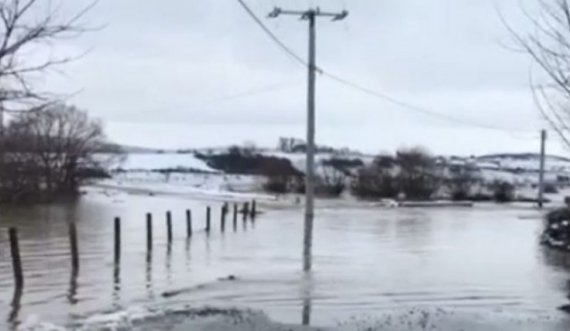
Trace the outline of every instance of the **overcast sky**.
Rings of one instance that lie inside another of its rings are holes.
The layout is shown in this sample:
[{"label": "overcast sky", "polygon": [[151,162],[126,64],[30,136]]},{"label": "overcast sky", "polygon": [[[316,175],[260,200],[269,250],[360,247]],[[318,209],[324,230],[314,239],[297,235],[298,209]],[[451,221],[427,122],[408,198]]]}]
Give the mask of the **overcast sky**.
[{"label": "overcast sky", "polygon": [[[504,47],[512,41],[497,12],[501,11],[515,27],[525,28],[519,9],[519,0],[245,0],[252,8],[283,41],[304,58],[307,52],[307,24],[292,17],[264,18],[274,5],[298,10],[315,4],[332,11],[347,9],[351,13],[345,21],[337,22],[321,19],[318,23],[318,63],[327,71],[366,87],[442,114],[502,130],[486,129],[421,114],[376,98],[319,76],[317,92],[318,143],[336,146],[348,146],[370,152],[391,151],[403,146],[423,145],[438,154],[477,154],[495,152],[538,151],[538,131],[545,125],[534,105],[528,83],[531,62],[528,57]],[[80,53],[90,50],[84,58],[65,67],[64,74],[55,74],[41,81],[50,90],[58,92],[79,92],[71,102],[104,120],[109,137],[122,144],[168,148],[239,144],[250,140],[261,146],[274,146],[279,136],[304,137],[306,106],[306,70],[277,47],[251,19],[235,0],[169,0],[102,0],[83,20],[90,26],[103,27],[73,40],[62,40],[56,47],[64,52]],[[567,153],[555,139],[550,139],[548,147],[551,153]],[[64,0],[64,6],[71,11],[90,0]]]}]

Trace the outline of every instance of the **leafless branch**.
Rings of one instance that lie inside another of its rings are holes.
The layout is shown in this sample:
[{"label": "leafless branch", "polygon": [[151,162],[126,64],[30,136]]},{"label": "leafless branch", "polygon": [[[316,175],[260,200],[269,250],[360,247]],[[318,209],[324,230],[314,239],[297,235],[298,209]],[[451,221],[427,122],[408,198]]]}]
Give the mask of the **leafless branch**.
[{"label": "leafless branch", "polygon": [[532,27],[531,31],[518,31],[507,22],[503,15],[499,11],[499,16],[519,49],[528,54],[546,76],[548,83],[533,84],[532,72],[529,76],[529,80],[535,104],[546,121],[570,149],[570,5],[568,0],[536,0],[540,9],[538,13],[528,11],[521,6],[522,13]]},{"label": "leafless branch", "polygon": [[51,45],[53,41],[64,38],[73,38],[88,30],[81,25],[81,21],[90,10],[97,4],[96,0],[90,3],[68,18],[61,17],[59,8],[53,8],[48,4],[46,11],[38,17],[39,10],[46,7],[46,3],[41,0],[3,0],[0,5],[0,102],[27,102],[35,100],[41,102],[46,98],[46,93],[35,90],[32,86],[30,76],[43,73],[50,69],[56,68],[82,57],[84,54],[73,56],[49,57],[45,59],[30,59],[27,55],[32,51],[36,53],[44,47]]}]

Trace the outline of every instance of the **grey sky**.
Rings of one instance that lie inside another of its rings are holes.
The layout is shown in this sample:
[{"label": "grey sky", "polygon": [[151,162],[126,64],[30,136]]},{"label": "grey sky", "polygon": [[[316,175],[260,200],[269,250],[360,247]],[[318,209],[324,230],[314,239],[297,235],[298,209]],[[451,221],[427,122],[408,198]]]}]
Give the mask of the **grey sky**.
[{"label": "grey sky", "polygon": [[[436,153],[467,154],[506,151],[533,151],[538,149],[537,132],[544,124],[535,108],[528,86],[529,58],[503,47],[509,40],[509,34],[499,19],[497,8],[517,27],[525,27],[518,8],[519,0],[327,0],[247,0],[253,10],[263,18],[275,5],[287,8],[305,8],[311,4],[332,10],[349,9],[350,15],[346,21],[334,23],[322,19],[318,24],[318,61],[322,68],[359,84],[431,110],[470,121],[504,128],[507,132],[477,128],[416,113],[341,85],[324,77],[318,77],[318,142],[339,146],[345,145],[372,152],[393,150],[401,146],[424,145]],[[273,146],[280,135],[303,137],[305,116],[306,71],[282,52],[245,13],[236,0],[172,0],[167,2],[152,0],[101,0],[84,21],[91,25],[105,28],[57,45],[64,52],[81,52],[91,49],[87,56],[65,68],[65,75],[53,75],[42,82],[50,89],[61,92],[83,91],[70,101],[105,120],[110,138],[125,144],[159,147],[194,147],[254,141],[263,146]],[[307,41],[306,24],[292,17],[283,17],[267,21],[268,26],[297,53],[305,57]],[[64,0],[67,9],[72,10],[89,0]],[[554,138],[549,144],[550,152],[565,152]],[[226,98],[254,90],[266,90],[246,97]]]}]

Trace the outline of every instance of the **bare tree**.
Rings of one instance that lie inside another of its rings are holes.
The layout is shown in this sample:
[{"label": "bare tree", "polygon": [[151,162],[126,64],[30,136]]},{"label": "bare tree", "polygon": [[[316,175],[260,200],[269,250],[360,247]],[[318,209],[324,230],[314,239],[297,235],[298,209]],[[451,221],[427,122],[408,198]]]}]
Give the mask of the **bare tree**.
[{"label": "bare tree", "polygon": [[440,177],[437,172],[435,160],[427,151],[420,147],[406,149],[401,149],[397,151],[396,160],[399,170],[397,178],[400,189],[405,194],[407,198],[414,199],[429,199],[432,194],[436,192],[440,184]]},{"label": "bare tree", "polygon": [[360,168],[354,177],[351,184],[352,193],[359,198],[371,199],[382,198],[396,198],[398,194],[398,184],[396,176],[395,162],[378,162],[381,160],[385,160],[389,159],[393,161],[396,160],[390,156],[383,155],[376,158],[375,162]]},{"label": "bare tree", "polygon": [[447,185],[451,195],[452,199],[457,200],[464,200],[469,198],[475,185],[481,181],[480,171],[472,164],[463,164],[465,165],[454,166],[448,167],[449,171],[449,175],[447,179]]},{"label": "bare tree", "polygon": [[52,5],[52,1],[38,0],[0,0],[0,121],[3,117],[3,111],[7,110],[20,111],[29,109],[31,104],[47,102],[49,95],[34,88],[31,83],[32,78],[37,75],[73,60],[70,56],[54,56],[44,48],[49,47],[56,41],[65,38],[72,38],[85,31],[80,25],[80,20],[95,3],[95,1],[70,17],[66,18],[61,17],[61,8]]},{"label": "bare tree", "polygon": [[331,165],[324,164],[323,162],[320,162],[317,167],[317,174],[316,193],[320,195],[333,197],[337,197],[341,195],[344,191],[346,187],[347,178],[346,174],[338,169]]},{"label": "bare tree", "polygon": [[531,12],[523,8],[523,13],[532,26],[531,32],[522,33],[518,31],[503,20],[514,38],[518,48],[524,52],[529,54],[545,76],[544,82],[537,82],[531,73],[530,78],[535,101],[543,116],[568,147],[570,147],[570,4],[568,0],[537,0],[538,9]]},{"label": "bare tree", "polygon": [[113,161],[121,156],[118,149],[107,142],[100,122],[89,118],[87,113],[74,107],[61,104],[54,104],[47,107],[30,112],[19,113],[15,119],[7,127],[5,139],[5,159],[0,163],[7,174],[13,174],[8,178],[1,176],[0,186],[6,194],[14,196],[32,196],[36,194],[71,194],[76,193],[87,172],[102,171]]}]

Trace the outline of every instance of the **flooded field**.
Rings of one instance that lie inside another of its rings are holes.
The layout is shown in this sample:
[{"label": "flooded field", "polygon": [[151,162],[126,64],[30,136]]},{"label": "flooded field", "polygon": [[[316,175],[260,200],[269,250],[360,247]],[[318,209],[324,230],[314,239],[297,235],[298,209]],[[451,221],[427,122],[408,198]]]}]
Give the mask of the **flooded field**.
[{"label": "flooded field", "polygon": [[[320,201],[318,205],[314,242],[314,271],[310,276],[302,274],[302,210],[297,207],[263,208],[265,212],[255,223],[239,221],[236,229],[229,223],[224,234],[220,233],[219,214],[221,202],[195,201],[179,196],[172,197],[88,194],[76,203],[37,207],[2,210],[0,227],[0,330],[20,325],[90,326],[107,319],[144,318],[145,314],[163,314],[164,320],[155,318],[148,322],[156,328],[168,324],[167,312],[211,307],[260,311],[276,323],[356,330],[368,327],[379,330],[448,329],[450,325],[464,330],[520,330],[570,330],[570,320],[558,307],[569,303],[570,257],[544,250],[538,243],[542,214],[529,206],[478,205],[473,208],[441,209],[382,209],[359,203]],[[13,303],[13,283],[7,232],[9,226],[18,226],[25,276],[25,286],[21,297]],[[67,221],[76,220],[79,237],[80,268],[77,276],[71,273]],[[122,218],[123,231],[120,269],[113,268],[113,217]],[[148,211],[153,213],[155,242],[150,259],[146,253],[145,215]],[[174,238],[172,245],[166,243],[165,213],[168,209],[173,212]],[[185,209],[192,209],[195,231],[191,240],[186,240]],[[208,236],[203,231],[206,205],[213,206],[212,233]]]}]

